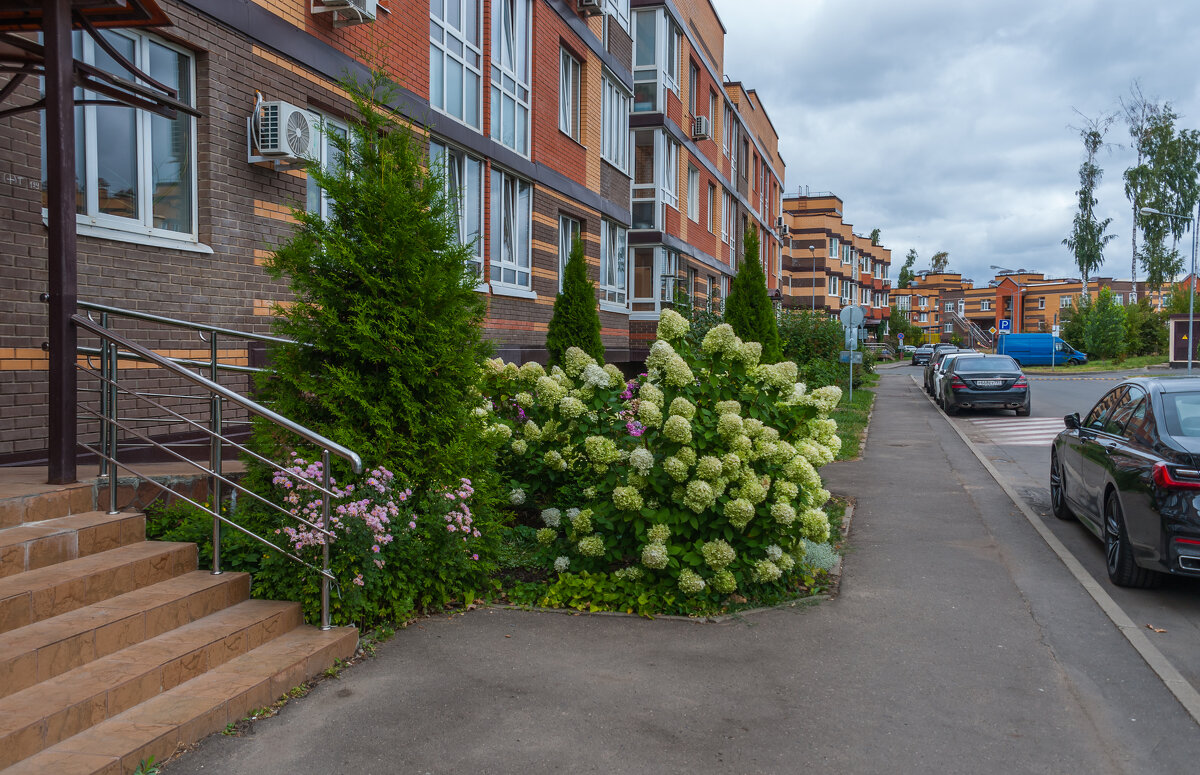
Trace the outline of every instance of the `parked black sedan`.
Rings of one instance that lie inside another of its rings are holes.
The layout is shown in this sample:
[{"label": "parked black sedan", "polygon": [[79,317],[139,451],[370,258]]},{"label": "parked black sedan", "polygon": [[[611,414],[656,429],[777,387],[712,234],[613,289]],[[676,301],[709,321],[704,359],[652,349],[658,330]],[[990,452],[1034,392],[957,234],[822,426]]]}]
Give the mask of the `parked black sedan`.
[{"label": "parked black sedan", "polygon": [[1108,576],[1117,586],[1155,587],[1166,574],[1200,577],[1200,378],[1133,378],[1108,391],[1082,420],[1077,413],[1064,417],[1066,427],[1054,440],[1051,451],[1050,486],[1053,513],[1063,520],[1075,516],[1104,543]]},{"label": "parked black sedan", "polygon": [[1031,396],[1028,381],[1018,364],[1010,356],[986,354],[978,357],[956,358],[942,376],[940,382],[940,402],[947,414],[954,415],[963,409],[997,408],[1004,409],[1014,409],[1017,416],[1028,416],[1031,411]]}]

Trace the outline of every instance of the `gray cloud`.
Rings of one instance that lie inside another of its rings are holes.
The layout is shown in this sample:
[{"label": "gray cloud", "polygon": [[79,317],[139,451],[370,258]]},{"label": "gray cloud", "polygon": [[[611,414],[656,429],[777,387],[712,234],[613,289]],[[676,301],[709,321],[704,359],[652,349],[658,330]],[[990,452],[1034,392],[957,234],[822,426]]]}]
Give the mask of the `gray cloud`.
[{"label": "gray cloud", "polygon": [[[1200,127],[1200,83],[1193,74],[1200,27],[1193,4],[1180,0],[1140,3],[1026,0],[966,3],[943,0],[914,0],[903,4],[878,0],[713,0],[729,33],[725,48],[725,72],[759,92],[779,134],[789,189],[832,190],[844,199],[846,217],[861,234],[878,227],[897,260],[915,246],[924,265],[936,250],[949,250],[952,268],[982,283],[991,277],[990,264],[1043,271],[1054,277],[1079,274],[1061,240],[1070,232],[1082,147],[1075,130],[1082,118],[1117,109],[1117,99],[1139,78],[1146,94],[1171,100],[1186,127]],[[1098,192],[1100,216],[1114,219],[1109,231],[1118,237],[1109,247],[1101,274],[1129,277],[1130,208],[1123,195],[1121,174],[1133,162],[1124,125],[1114,124],[1107,138],[1115,145],[1103,155],[1104,181]]]}]

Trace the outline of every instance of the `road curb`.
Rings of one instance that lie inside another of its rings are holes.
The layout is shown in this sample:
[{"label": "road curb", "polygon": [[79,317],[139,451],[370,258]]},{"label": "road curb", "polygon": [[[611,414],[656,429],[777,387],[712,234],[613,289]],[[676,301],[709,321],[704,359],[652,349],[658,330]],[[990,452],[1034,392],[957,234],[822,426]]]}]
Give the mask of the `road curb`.
[{"label": "road curb", "polygon": [[[1100,584],[1087,572],[1079,561],[1001,477],[999,472],[960,428],[939,410],[938,412],[975,456],[1039,535],[1064,564],[1074,577],[1164,684],[1196,724],[1200,726],[1200,694],[1150,641],[1143,630],[1135,624]],[[922,391],[922,395],[937,409],[931,398]],[[912,376],[913,382],[919,387],[916,377]]]}]

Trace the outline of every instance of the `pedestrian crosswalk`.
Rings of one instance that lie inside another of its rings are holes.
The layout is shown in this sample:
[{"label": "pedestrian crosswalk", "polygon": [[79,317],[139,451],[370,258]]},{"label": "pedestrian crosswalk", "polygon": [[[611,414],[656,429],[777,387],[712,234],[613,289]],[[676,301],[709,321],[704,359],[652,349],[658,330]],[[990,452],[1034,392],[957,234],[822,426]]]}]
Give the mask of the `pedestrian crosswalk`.
[{"label": "pedestrian crosswalk", "polygon": [[1061,418],[1015,418],[989,418],[969,419],[971,425],[983,431],[990,442],[1004,446],[1047,446],[1065,426]]}]

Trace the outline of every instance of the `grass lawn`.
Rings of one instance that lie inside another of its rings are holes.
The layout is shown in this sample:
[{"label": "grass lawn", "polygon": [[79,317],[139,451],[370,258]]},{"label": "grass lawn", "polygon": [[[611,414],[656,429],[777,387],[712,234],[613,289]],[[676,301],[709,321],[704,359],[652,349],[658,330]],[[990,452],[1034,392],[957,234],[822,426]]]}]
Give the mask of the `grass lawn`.
[{"label": "grass lawn", "polygon": [[868,418],[876,395],[870,388],[877,384],[879,378],[878,374],[866,375],[864,386],[855,388],[852,403],[849,399],[844,385],[842,400],[830,416],[837,424],[837,433],[843,443],[836,460],[856,459],[860,453],[860,442],[863,432],[867,425]]},{"label": "grass lawn", "polygon": [[1059,365],[1053,370],[1048,366],[1028,367],[1023,370],[1028,374],[1050,374],[1115,371],[1134,369],[1165,364],[1167,360],[1165,355],[1149,355],[1126,358],[1122,363],[1114,360],[1094,360],[1082,365],[1072,366]]}]

